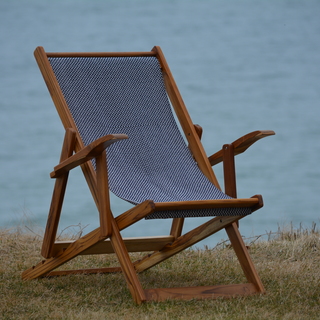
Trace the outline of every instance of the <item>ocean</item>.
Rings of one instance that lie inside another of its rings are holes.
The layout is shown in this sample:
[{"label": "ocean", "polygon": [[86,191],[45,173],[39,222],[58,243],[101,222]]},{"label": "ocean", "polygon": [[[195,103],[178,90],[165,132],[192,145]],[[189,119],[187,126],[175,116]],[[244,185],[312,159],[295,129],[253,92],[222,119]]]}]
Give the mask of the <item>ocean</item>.
[{"label": "ocean", "polygon": [[[49,52],[88,51],[150,51],[155,44],[162,48],[194,123],[202,125],[204,131],[202,140],[208,156],[219,150],[223,144],[232,142],[241,136],[255,130],[274,130],[276,135],[259,141],[236,158],[238,197],[250,197],[256,194],[263,194],[265,206],[240,222],[240,231],[245,238],[269,233],[288,226],[308,228],[314,223],[320,224],[320,109],[320,1],[281,0],[277,1],[231,0],[171,0],[104,0],[59,0],[55,1],[37,0],[21,1],[0,1],[0,113],[0,228],[27,226],[32,232],[39,233],[45,228],[54,182],[48,175],[59,160],[64,131],[56,111],[33,56],[34,49],[41,45]],[[98,227],[98,214],[80,169],[71,172],[59,232],[86,232]],[[141,221],[123,232],[127,236],[166,234],[170,231],[170,220]],[[112,196],[112,209],[116,216],[131,206]],[[227,236],[223,231],[200,244],[211,247]],[[205,219],[192,218],[186,221],[185,231],[205,221]],[[222,166],[218,165],[213,169],[223,186]]]}]

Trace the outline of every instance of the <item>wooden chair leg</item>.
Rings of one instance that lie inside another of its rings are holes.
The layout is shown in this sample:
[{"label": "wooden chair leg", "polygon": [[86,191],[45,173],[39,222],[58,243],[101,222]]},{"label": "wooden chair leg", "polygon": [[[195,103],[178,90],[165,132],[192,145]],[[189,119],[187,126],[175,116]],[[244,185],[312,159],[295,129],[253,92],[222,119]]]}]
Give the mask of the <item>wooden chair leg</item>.
[{"label": "wooden chair leg", "polygon": [[174,218],[172,224],[171,228],[170,235],[174,236],[175,239],[181,236],[184,223],[184,218]]},{"label": "wooden chair leg", "polygon": [[229,237],[245,275],[249,283],[226,285],[220,285],[201,287],[179,288],[169,288],[149,289],[145,290],[147,300],[160,301],[168,299],[184,299],[188,300],[194,298],[203,299],[221,297],[232,297],[238,295],[242,296],[265,292],[265,290],[255,268],[236,225],[236,221],[242,218],[242,216],[236,217],[216,217],[204,224],[180,237],[171,244],[166,246],[161,250],[147,256],[134,264],[138,273],[148,269],[187,248],[210,235],[224,228],[226,228]]},{"label": "wooden chair leg", "polygon": [[233,198],[237,198],[236,177],[235,173],[234,150],[234,149],[232,144],[227,144],[222,147],[223,153],[223,163],[224,173],[225,193]]},{"label": "wooden chair leg", "polygon": [[[236,176],[235,163],[235,159],[234,148],[233,144],[225,144],[222,149],[223,153],[223,165],[224,175],[225,193],[230,196],[234,198],[237,198]],[[239,222],[237,222],[237,226],[239,227]]]},{"label": "wooden chair leg", "polygon": [[[52,251],[56,236],[62,208],[66,187],[68,179],[68,172],[62,176],[56,179],[50,208],[45,232],[43,242],[42,249],[41,253],[43,257],[48,258],[52,256]],[[62,149],[61,153],[60,162],[61,162],[71,156],[74,150],[75,140],[76,135],[74,129],[66,129],[66,131]]]},{"label": "wooden chair leg", "polygon": [[117,225],[112,215],[111,220],[112,230],[112,234],[110,238],[111,243],[120,263],[122,271],[124,275],[129,289],[134,299],[137,304],[141,304],[142,302],[146,301],[146,296],[144,291],[138,278],[136,271],[130,258],[126,247],[121,236]]},{"label": "wooden chair leg", "polygon": [[228,235],[231,243],[237,256],[243,271],[247,279],[250,283],[254,284],[258,292],[262,293],[266,292],[263,285],[257,272],[250,256],[241,236],[238,227],[236,223],[233,223],[225,228]]},{"label": "wooden chair leg", "polygon": [[109,237],[111,234],[111,230],[112,230],[110,222],[111,216],[110,205],[109,192],[108,179],[107,166],[107,162],[106,151],[103,151],[96,159],[97,181],[98,203],[99,210],[100,224],[102,236]]}]

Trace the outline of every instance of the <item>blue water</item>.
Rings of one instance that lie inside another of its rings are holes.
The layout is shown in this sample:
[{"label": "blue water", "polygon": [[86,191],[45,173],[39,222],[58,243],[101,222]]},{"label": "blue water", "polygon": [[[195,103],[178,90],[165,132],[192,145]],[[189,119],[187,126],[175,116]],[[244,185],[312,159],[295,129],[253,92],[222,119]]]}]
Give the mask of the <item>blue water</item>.
[{"label": "blue water", "polygon": [[[241,222],[241,232],[246,237],[277,230],[278,226],[292,222],[296,226],[310,226],[312,222],[320,223],[320,168],[320,1],[281,0],[277,1],[241,1],[237,0],[195,1],[178,0],[156,1],[149,0],[79,1],[74,0],[58,1],[31,0],[27,1],[0,1],[0,69],[1,73],[0,84],[0,227],[11,227],[26,224],[33,229],[45,227],[54,181],[49,178],[49,173],[58,162],[64,131],[33,57],[33,50],[40,45],[49,51],[148,51],[155,45],[161,45],[194,123],[200,124],[204,128],[203,143],[209,156],[224,145],[251,131],[269,129],[276,131],[277,135],[261,140],[237,158],[238,197],[249,197],[258,193],[263,195],[266,206]],[[98,215],[80,169],[71,172],[60,229],[79,224],[88,231],[98,226]],[[130,236],[168,233],[169,221],[144,221],[123,233]],[[130,206],[113,197],[113,211],[117,215]],[[186,224],[186,231],[203,220],[190,218]],[[213,247],[215,239],[226,238],[223,232],[213,239],[206,240],[205,244]],[[222,185],[222,170],[219,164],[215,170]]]}]

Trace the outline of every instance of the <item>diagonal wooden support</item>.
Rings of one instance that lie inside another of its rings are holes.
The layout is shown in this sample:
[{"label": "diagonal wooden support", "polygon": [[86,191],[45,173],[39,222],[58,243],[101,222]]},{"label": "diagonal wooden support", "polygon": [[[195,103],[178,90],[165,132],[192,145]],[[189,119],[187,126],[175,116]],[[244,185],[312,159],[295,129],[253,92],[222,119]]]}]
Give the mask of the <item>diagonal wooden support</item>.
[{"label": "diagonal wooden support", "polygon": [[79,239],[74,242],[65,250],[60,251],[56,256],[46,260],[44,260],[37,265],[27,270],[22,273],[22,279],[33,279],[44,276],[52,270],[69,261],[77,256],[83,251],[89,248],[100,241],[105,240],[105,237],[101,237],[101,231],[99,227],[83,237]]},{"label": "diagonal wooden support", "polygon": [[[54,275],[72,273],[84,273],[83,269],[79,272],[75,271],[71,272],[60,271],[50,272],[78,255],[85,254],[91,254],[96,253],[89,251],[98,244],[104,241],[107,237],[102,235],[101,228],[97,228],[81,238],[72,242],[53,244],[52,253],[55,255],[46,260],[44,260],[37,265],[23,272],[22,277],[25,279],[33,279],[39,277],[50,275]],[[115,219],[115,222],[117,226],[117,230],[121,230],[142,219],[147,215],[153,212],[154,208],[154,202],[147,200],[146,201],[138,205],[124,213]],[[86,273],[91,273],[88,269]],[[104,252],[95,252],[99,254]]]},{"label": "diagonal wooden support", "polygon": [[[154,204],[151,200],[147,200],[142,203],[135,206],[124,213],[115,218],[119,231],[120,231],[126,228],[142,219],[146,216],[154,211]],[[154,251],[157,246],[163,247],[166,243],[164,242],[169,242],[172,237],[168,236],[166,237],[156,237],[144,238],[136,238],[128,239],[127,242],[130,248],[130,244],[133,247],[139,247],[143,248],[142,243],[146,241],[149,242],[146,245],[147,250],[142,251]],[[110,246],[109,240],[105,240],[107,241],[102,241],[94,245],[88,249],[81,252],[80,255],[93,254],[99,254],[112,253],[114,252]],[[54,247],[52,251],[54,257],[56,255],[62,250],[64,250],[70,246],[74,241],[59,241],[54,243]],[[155,248],[151,249],[151,248],[154,244]]]},{"label": "diagonal wooden support", "polygon": [[229,225],[245,216],[225,216],[223,217],[217,217],[212,219],[189,232],[181,236],[177,239],[171,244],[166,246],[161,250],[147,256],[141,260],[135,263],[135,267],[137,272],[141,272],[150,268],[174,255],[195,244]]},{"label": "diagonal wooden support", "polygon": [[218,217],[213,219],[184,235],[179,238],[171,244],[166,246],[161,250],[150,255],[135,263],[135,267],[138,273],[148,269],[187,248],[210,235],[224,228],[225,228],[246,277],[249,283],[226,285],[220,285],[196,287],[178,288],[166,288],[146,289],[145,293],[148,301],[163,301],[169,299],[180,299],[184,300],[197,299],[211,299],[219,297],[233,297],[239,295],[243,296],[266,292],[253,264],[246,247],[238,230],[236,222],[243,217],[241,215],[236,217]]}]

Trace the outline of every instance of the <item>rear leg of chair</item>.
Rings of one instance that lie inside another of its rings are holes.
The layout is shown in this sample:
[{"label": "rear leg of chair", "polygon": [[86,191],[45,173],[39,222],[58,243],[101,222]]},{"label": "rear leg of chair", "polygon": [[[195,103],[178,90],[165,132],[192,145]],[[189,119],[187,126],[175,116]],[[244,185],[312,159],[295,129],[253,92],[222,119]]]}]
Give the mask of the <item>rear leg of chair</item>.
[{"label": "rear leg of chair", "polygon": [[264,287],[258,274],[243,240],[240,234],[237,224],[233,223],[225,228],[231,243],[236,254],[238,258],[239,262],[246,277],[249,282],[255,285],[257,292],[264,293],[265,291]]},{"label": "rear leg of chair", "polygon": [[[66,173],[60,177],[56,179],[49,213],[45,232],[43,242],[42,249],[41,253],[43,257],[48,258],[52,256],[52,251],[56,237],[61,212],[69,173]],[[66,129],[66,131],[62,149],[61,153],[60,162],[61,162],[71,156],[74,150],[75,140],[76,135],[74,129]]]},{"label": "rear leg of chair", "polygon": [[264,292],[264,288],[251,260],[251,259],[237,228],[236,222],[244,216],[227,216],[223,217],[216,217],[191,231],[181,236],[172,243],[166,246],[161,250],[147,256],[134,264],[138,273],[148,269],[180,252],[222,229],[226,228],[232,244],[239,260],[242,268],[249,283],[225,285],[217,285],[201,287],[173,288],[165,288],[149,289],[145,290],[147,300],[162,301],[168,299],[182,299],[187,300],[195,298],[200,299],[210,299],[218,297],[232,297],[238,295],[250,295]]}]

